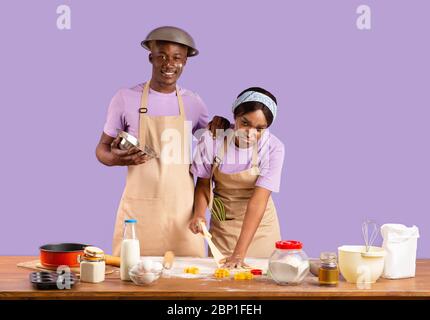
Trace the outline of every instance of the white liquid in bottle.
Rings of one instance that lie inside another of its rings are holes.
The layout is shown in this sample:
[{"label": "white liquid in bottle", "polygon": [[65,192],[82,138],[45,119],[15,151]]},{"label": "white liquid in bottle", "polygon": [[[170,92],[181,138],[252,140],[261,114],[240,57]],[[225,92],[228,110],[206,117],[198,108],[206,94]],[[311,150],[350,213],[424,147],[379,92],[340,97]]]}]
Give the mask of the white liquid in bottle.
[{"label": "white liquid in bottle", "polygon": [[121,259],[120,274],[121,280],[129,281],[130,279],[128,272],[133,266],[139,262],[140,256],[140,251],[139,240],[135,239],[123,239],[121,247]]},{"label": "white liquid in bottle", "polygon": [[121,261],[120,268],[120,276],[121,280],[127,281],[131,280],[129,276],[129,271],[133,266],[139,262],[140,258],[140,246],[139,241],[136,236],[135,229],[136,220],[125,220],[124,234],[121,246],[121,253],[120,257]]}]

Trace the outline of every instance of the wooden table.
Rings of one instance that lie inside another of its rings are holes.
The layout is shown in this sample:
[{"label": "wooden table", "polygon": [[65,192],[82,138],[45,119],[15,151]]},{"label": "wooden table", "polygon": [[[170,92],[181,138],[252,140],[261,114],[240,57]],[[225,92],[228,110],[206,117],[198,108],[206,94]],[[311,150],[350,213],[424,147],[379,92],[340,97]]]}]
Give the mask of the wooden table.
[{"label": "wooden table", "polygon": [[37,257],[21,256],[0,256],[0,299],[14,300],[19,299],[62,299],[66,300],[83,299],[210,299],[244,299],[248,300],[255,299],[430,299],[430,260],[417,260],[417,273],[415,278],[395,280],[380,279],[368,289],[360,289],[355,285],[341,281],[337,287],[322,287],[318,285],[316,277],[310,276],[300,286],[279,286],[267,280],[254,280],[242,281],[209,279],[211,280],[172,278],[162,278],[152,285],[143,287],[136,286],[132,283],[120,281],[118,273],[106,276],[104,283],[97,284],[79,283],[70,290],[60,290],[46,291],[33,289],[29,281],[30,270],[16,267],[16,263],[37,259]]}]

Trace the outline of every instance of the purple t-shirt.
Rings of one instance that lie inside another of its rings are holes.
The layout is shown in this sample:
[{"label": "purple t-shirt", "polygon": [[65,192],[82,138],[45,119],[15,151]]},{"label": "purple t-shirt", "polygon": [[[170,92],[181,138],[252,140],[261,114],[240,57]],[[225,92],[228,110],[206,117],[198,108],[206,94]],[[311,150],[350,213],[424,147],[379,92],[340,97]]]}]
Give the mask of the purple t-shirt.
[{"label": "purple t-shirt", "polygon": [[[111,137],[116,137],[118,133],[117,130],[123,130],[138,138],[139,134],[139,110],[144,83],[131,88],[125,88],[118,90],[112,99],[108,108],[107,119],[104,128],[104,132]],[[184,109],[187,120],[192,122],[193,133],[197,130],[206,127],[208,122],[208,111],[206,106],[198,94],[186,89],[178,87],[184,103]],[[167,94],[155,91],[150,88],[148,96],[148,111],[147,115],[154,116],[170,116],[179,115],[179,106],[176,91]]]},{"label": "purple t-shirt", "polygon": [[[258,165],[260,172],[256,185],[274,192],[279,192],[285,150],[284,145],[279,139],[266,129],[258,142]],[[218,152],[223,144],[223,138],[213,139],[210,132],[206,131],[201,137],[194,154],[193,163],[190,170],[195,176],[202,178],[209,178],[214,157]],[[253,147],[246,149],[237,147],[233,140],[228,146],[223,160],[220,165],[219,170],[224,173],[236,173],[247,169],[251,167]]]}]

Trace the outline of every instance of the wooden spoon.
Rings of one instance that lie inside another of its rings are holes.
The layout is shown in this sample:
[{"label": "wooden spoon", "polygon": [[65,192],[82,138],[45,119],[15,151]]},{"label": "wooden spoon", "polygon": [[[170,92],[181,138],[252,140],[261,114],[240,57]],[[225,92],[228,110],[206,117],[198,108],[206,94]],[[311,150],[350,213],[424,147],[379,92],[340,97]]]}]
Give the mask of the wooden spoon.
[{"label": "wooden spoon", "polygon": [[223,262],[221,261],[225,261],[225,257],[219,250],[211,240],[212,236],[209,232],[204,221],[201,220],[200,223],[203,233],[203,235],[206,240],[208,244],[214,259],[218,267],[218,268],[222,266]]}]

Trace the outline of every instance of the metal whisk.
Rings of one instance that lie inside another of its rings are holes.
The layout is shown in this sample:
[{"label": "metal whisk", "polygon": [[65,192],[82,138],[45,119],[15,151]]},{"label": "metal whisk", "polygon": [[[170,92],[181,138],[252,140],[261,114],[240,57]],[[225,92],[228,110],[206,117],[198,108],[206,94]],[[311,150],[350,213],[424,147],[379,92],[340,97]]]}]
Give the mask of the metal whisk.
[{"label": "metal whisk", "polygon": [[[375,240],[378,234],[377,224],[374,221],[367,219],[362,223],[362,233],[366,248],[367,253]],[[370,230],[370,235],[369,233]]]}]

